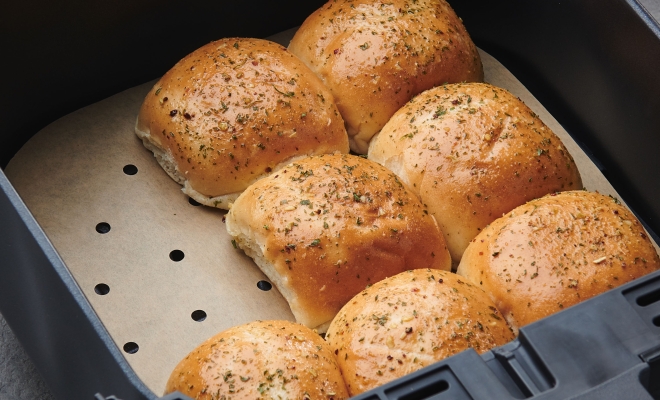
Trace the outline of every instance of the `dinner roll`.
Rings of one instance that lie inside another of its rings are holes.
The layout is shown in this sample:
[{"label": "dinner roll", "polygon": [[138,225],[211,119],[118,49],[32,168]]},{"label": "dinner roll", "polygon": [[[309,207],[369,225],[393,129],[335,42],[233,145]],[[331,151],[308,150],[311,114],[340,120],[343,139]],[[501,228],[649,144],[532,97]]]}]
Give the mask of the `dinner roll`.
[{"label": "dinner roll", "polygon": [[263,398],[278,399],[347,399],[348,395],[334,355],[325,341],[316,333],[301,325],[286,321],[256,321],[228,329],[207,340],[195,349],[176,366],[167,382],[165,394],[176,391],[198,400],[233,399],[259,399]]},{"label": "dinner roll", "polygon": [[477,50],[459,18],[445,0],[395,0],[384,2],[369,0],[331,0],[307,18],[296,33],[289,45],[289,50],[300,58],[320,77],[332,92],[346,124],[352,150],[365,155],[371,137],[379,131],[392,115],[412,97],[422,91],[443,83],[483,80],[483,67]]},{"label": "dinner roll", "polygon": [[515,207],[535,198],[558,191],[582,188],[581,178],[573,159],[558,137],[520,100],[504,89],[483,83],[442,85],[420,94],[399,110],[373,140],[369,150],[369,158],[391,169],[416,191],[439,223],[454,261],[456,265],[469,242],[489,223]]},{"label": "dinner roll", "polygon": [[144,100],[136,124],[136,133],[169,175],[183,186],[183,192],[204,205],[226,208],[248,185],[298,157],[337,151],[348,152],[348,137],[332,96],[320,80],[299,60],[280,45],[266,40],[241,38],[226,38],[207,44],[182,59],[155,84]]},{"label": "dinner roll", "polygon": [[408,269],[419,268],[450,269],[451,261],[441,233],[432,216],[428,215],[422,203],[394,174],[378,164],[357,156],[335,154],[310,157],[288,165],[276,173],[253,184],[238,198],[227,215],[226,226],[236,245],[254,260],[288,302],[297,321],[322,333],[342,306],[354,295],[370,284]]},{"label": "dinner roll", "polygon": [[615,198],[587,191],[572,191],[549,195],[520,206],[495,221],[481,232],[469,245],[458,268],[457,273],[472,281],[491,294],[498,308],[516,331],[523,326],[660,268],[660,260],[653,245],[636,217]]},{"label": "dinner roll", "polygon": [[332,322],[327,332],[326,339],[335,353],[350,395],[353,396],[415,371],[471,347],[481,353],[506,343],[515,337],[489,297],[483,290],[451,272],[427,269],[404,272],[374,284],[357,295],[344,306]]}]

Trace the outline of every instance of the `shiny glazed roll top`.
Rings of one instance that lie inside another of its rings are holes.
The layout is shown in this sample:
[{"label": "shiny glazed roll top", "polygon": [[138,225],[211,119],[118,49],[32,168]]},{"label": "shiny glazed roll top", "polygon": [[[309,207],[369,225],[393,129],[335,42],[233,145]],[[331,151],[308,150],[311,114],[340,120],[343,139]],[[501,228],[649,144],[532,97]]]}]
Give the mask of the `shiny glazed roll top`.
[{"label": "shiny glazed roll top", "polygon": [[288,302],[297,321],[309,327],[324,332],[329,322],[349,299],[368,285],[406,270],[420,268],[450,269],[451,261],[441,232],[416,195],[392,173],[380,165],[358,156],[334,154],[310,157],[288,165],[269,177],[259,181],[247,189],[237,200],[227,215],[226,226],[236,245],[252,258],[278,289]]},{"label": "shiny glazed roll top", "polygon": [[481,354],[497,346],[503,345],[513,339],[514,335],[488,295],[480,288],[461,277],[449,272],[429,269],[419,269],[404,272],[379,282],[359,293],[344,306],[332,322],[327,332],[326,339],[335,353],[350,395],[354,396],[430,365],[445,358],[470,348]]},{"label": "shiny glazed roll top", "polygon": [[365,155],[370,140],[399,108],[415,95],[434,86],[445,83],[483,81],[483,68],[479,54],[461,21],[445,0],[394,0],[385,2],[370,0],[331,0],[307,18],[296,33],[289,46],[289,50],[300,58],[323,80],[335,97],[339,109],[346,123],[352,151]]},{"label": "shiny glazed roll top", "polygon": [[501,215],[526,202],[549,193],[582,188],[581,177],[573,159],[557,135],[527,106],[507,90],[483,83],[446,84],[426,91],[413,99],[395,114],[371,143],[368,157],[393,171],[417,193],[435,217],[444,233],[453,260],[457,265],[469,242],[486,226]]},{"label": "shiny glazed roll top", "polygon": [[183,192],[203,204],[227,209],[229,205],[248,185],[278,169],[281,165],[299,157],[337,151],[348,152],[348,140],[343,121],[328,90],[307,66],[281,46],[266,40],[242,38],[225,38],[205,45],[182,59],[155,84],[144,100],[136,124],[136,133],[171,177],[183,186]]},{"label": "shiny glazed roll top", "polygon": [[495,221],[480,233],[468,246],[457,272],[489,293],[506,319],[516,331],[521,327],[644,275],[660,269],[660,258],[638,219],[615,198],[597,193],[584,191],[571,191],[545,196],[516,208]]},{"label": "shiny glazed roll top", "polygon": [[325,341],[315,332],[299,324],[277,320],[271,321],[256,321],[230,328],[212,337],[190,352],[173,370],[167,383],[165,394],[178,391],[196,400],[243,399],[332,399],[336,400],[347,399],[348,395],[334,355]]}]

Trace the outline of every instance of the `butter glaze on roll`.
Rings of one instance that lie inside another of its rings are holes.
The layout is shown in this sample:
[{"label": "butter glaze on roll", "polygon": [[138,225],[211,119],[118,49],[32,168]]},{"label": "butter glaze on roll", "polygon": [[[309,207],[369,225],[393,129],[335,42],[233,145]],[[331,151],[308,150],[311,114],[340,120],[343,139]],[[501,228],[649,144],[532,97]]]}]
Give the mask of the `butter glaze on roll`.
[{"label": "butter glaze on roll", "polygon": [[451,261],[441,233],[433,217],[429,215],[416,195],[392,173],[378,164],[357,156],[336,154],[310,157],[288,165],[276,173],[253,184],[237,199],[226,218],[226,227],[238,247],[251,257],[287,300],[297,321],[322,332],[343,305],[368,285],[408,269],[423,268],[450,269]]},{"label": "butter glaze on roll", "polygon": [[167,383],[165,394],[178,391],[196,400],[243,399],[333,399],[337,400],[349,398],[334,355],[325,341],[316,333],[301,325],[286,321],[256,321],[228,329],[209,339],[195,349],[180,362],[173,371]]},{"label": "butter glaze on roll", "polygon": [[307,18],[296,33],[288,49],[303,60],[324,82],[332,92],[346,124],[352,150],[361,154],[366,154],[369,141],[398,109],[414,95],[441,83],[483,81],[483,67],[477,50],[459,18],[445,0],[396,0],[385,2],[370,0],[331,0]]},{"label": "butter glaze on roll", "polygon": [[660,268],[660,260],[654,247],[641,225],[631,212],[612,197],[585,191],[573,191],[546,196],[518,207],[495,221],[480,233],[469,245],[458,268],[458,273],[490,293],[501,312],[516,331],[521,327],[644,275]]},{"label": "butter glaze on roll", "polygon": [[136,133],[169,175],[183,186],[183,192],[202,204],[227,209],[230,203],[251,183],[299,157],[336,151],[348,152],[348,137],[332,96],[319,78],[285,48],[273,42],[258,39],[226,38],[207,44],[182,59],[157,82],[144,100],[136,124]]},{"label": "butter glaze on roll", "polygon": [[515,337],[489,297],[483,290],[461,277],[446,271],[422,269],[402,273],[377,283],[361,292],[345,305],[330,325],[326,339],[335,353],[350,395],[353,396],[391,381],[469,348],[481,353],[506,343]]},{"label": "butter glaze on roll", "polygon": [[501,215],[526,202],[549,193],[583,188],[581,178],[573,159],[558,137],[520,100],[504,89],[483,83],[466,83],[445,85],[431,89],[417,96],[396,113],[370,144],[369,158],[387,167],[398,175],[418,193],[438,222],[445,236],[453,260],[457,265],[469,242],[486,226]]}]

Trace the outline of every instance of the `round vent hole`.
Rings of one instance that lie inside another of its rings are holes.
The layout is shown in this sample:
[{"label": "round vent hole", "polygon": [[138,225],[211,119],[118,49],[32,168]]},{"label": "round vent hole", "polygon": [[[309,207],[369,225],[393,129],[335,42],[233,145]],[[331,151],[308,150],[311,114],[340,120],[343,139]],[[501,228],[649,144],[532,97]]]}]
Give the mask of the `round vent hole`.
[{"label": "round vent hole", "polygon": [[111,229],[110,224],[109,224],[106,222],[101,222],[96,225],[96,231],[101,234],[105,234],[109,232]]},{"label": "round vent hole", "polygon": [[123,349],[126,353],[130,354],[134,354],[139,350],[139,346],[134,342],[128,342],[124,344]]},{"label": "round vent hole", "polygon": [[257,282],[257,286],[260,290],[264,291],[268,291],[272,289],[272,284],[269,282],[264,280],[260,280],[262,281]]},{"label": "round vent hole", "polygon": [[207,316],[206,312],[202,310],[195,310],[191,315],[191,316],[194,321],[201,322],[205,320]]},{"label": "round vent hole", "polygon": [[169,256],[172,261],[178,262],[184,259],[184,255],[183,251],[179,250],[174,250],[170,252]]},{"label": "round vent hole", "polygon": [[136,166],[131,164],[129,164],[123,167],[123,172],[127,175],[133,175],[137,174],[138,170]]},{"label": "round vent hole", "polygon": [[110,289],[108,285],[103,283],[102,283],[95,285],[94,291],[99,295],[105,295],[109,293]]}]

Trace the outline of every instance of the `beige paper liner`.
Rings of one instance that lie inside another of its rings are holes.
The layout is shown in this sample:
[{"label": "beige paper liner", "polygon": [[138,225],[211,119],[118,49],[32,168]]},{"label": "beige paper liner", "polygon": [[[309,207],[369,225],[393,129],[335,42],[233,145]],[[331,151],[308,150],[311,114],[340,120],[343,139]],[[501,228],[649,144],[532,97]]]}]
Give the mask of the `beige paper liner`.
[{"label": "beige paper liner", "polygon": [[[36,134],[12,159],[5,171],[10,180],[50,239],[119,348],[130,342],[138,343],[139,350],[132,354],[124,353],[129,363],[139,377],[154,393],[161,395],[171,371],[182,358],[205,339],[232,326],[259,319],[294,319],[287,304],[275,288],[269,291],[260,290],[256,283],[266,279],[250,258],[233,248],[223,222],[224,211],[191,205],[178,184],[171,180],[134,134],[134,125],[141,103],[153,83],[133,88],[65,116]],[[561,139],[575,159],[586,188],[618,197],[616,192],[596,167],[559,124],[511,73],[488,54],[481,52],[487,82],[507,89],[522,99]],[[190,315],[197,310],[202,310],[208,315],[204,321],[196,322]],[[95,292],[96,284],[109,285],[110,292],[101,296]],[[169,259],[172,250],[181,250],[185,257],[179,262]],[[275,39],[286,45],[294,30],[284,32]],[[102,222],[108,223],[112,229],[103,235],[94,228]],[[122,170],[127,165],[137,166],[137,175],[127,175]]]}]

